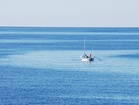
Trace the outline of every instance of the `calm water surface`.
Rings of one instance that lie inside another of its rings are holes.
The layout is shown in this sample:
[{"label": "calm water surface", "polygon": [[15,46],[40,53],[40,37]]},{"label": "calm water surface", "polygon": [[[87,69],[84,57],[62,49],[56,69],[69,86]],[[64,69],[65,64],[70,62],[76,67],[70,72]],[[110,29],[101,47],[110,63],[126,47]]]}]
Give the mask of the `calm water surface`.
[{"label": "calm water surface", "polygon": [[[41,28],[21,27],[0,27],[0,104],[3,105],[139,105],[139,63],[139,28],[47,28],[39,27]],[[86,53],[89,54],[90,52],[99,59],[96,58],[93,62],[81,62],[79,57],[84,53],[83,48],[83,43],[84,37],[86,40]]]}]

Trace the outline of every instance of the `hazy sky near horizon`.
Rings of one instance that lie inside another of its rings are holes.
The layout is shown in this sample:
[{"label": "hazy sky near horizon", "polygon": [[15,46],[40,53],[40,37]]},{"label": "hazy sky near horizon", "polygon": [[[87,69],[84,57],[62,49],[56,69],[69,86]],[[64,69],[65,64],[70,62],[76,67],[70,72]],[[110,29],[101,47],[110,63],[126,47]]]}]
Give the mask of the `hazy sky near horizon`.
[{"label": "hazy sky near horizon", "polygon": [[0,0],[0,26],[36,26],[55,27],[112,27],[139,27],[139,0]]}]

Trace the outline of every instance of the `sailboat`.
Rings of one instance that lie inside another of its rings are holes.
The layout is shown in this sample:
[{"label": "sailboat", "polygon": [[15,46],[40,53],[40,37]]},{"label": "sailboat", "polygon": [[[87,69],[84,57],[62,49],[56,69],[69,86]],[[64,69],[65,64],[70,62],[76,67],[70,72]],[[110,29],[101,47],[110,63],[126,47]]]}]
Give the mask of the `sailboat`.
[{"label": "sailboat", "polygon": [[85,54],[85,46],[86,48],[85,43],[85,38],[84,41],[84,55],[80,57],[81,61],[93,61],[95,57],[91,55],[93,54],[90,53],[89,55]]}]

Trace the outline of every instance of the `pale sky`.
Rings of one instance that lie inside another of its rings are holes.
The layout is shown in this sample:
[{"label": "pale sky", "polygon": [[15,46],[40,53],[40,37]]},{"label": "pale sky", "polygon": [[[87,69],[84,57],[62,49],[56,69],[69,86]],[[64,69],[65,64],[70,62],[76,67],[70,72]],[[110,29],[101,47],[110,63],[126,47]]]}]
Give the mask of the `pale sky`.
[{"label": "pale sky", "polygon": [[0,0],[0,26],[33,26],[52,27],[139,27],[139,0]]}]

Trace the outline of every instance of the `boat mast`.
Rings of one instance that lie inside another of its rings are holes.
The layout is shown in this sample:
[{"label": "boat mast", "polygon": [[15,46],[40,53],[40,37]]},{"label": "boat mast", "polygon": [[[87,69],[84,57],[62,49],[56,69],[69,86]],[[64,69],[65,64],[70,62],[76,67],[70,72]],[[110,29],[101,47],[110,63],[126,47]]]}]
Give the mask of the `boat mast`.
[{"label": "boat mast", "polygon": [[84,40],[84,53],[85,51],[85,38]]}]

